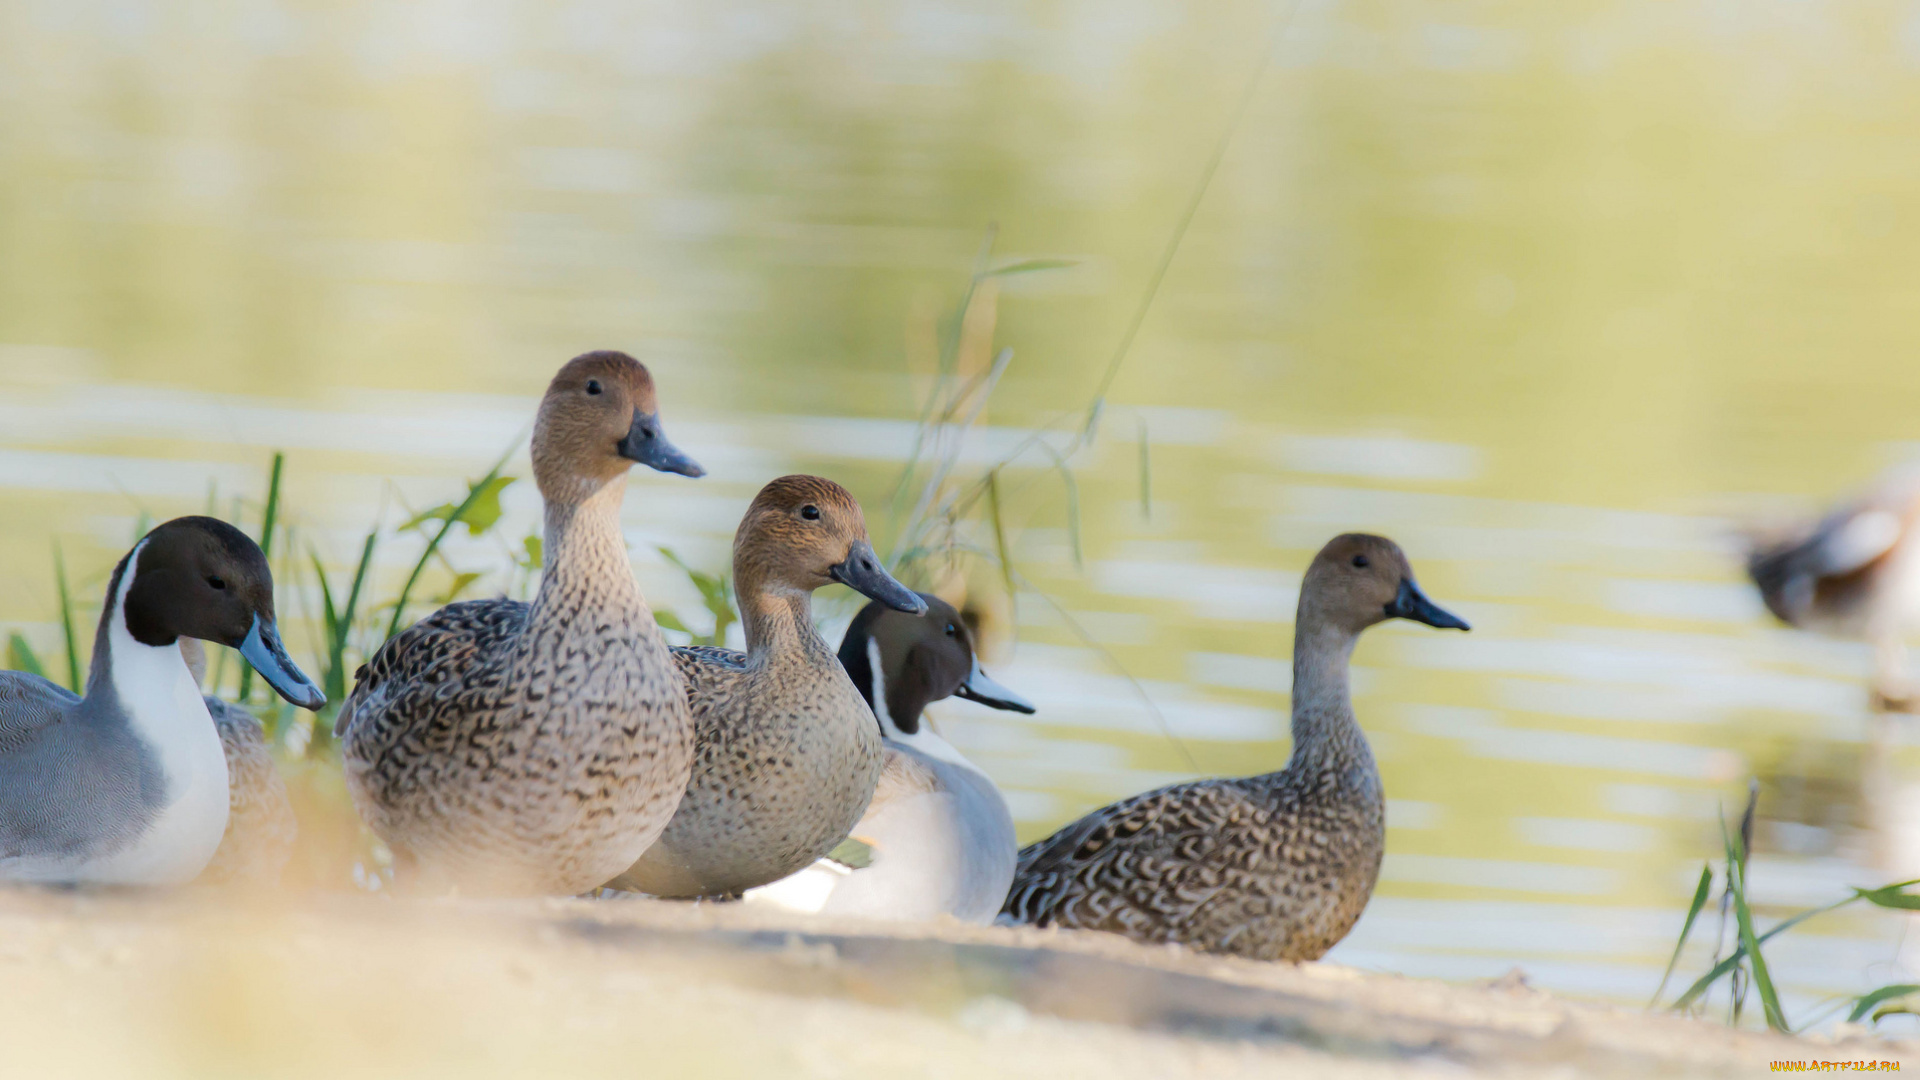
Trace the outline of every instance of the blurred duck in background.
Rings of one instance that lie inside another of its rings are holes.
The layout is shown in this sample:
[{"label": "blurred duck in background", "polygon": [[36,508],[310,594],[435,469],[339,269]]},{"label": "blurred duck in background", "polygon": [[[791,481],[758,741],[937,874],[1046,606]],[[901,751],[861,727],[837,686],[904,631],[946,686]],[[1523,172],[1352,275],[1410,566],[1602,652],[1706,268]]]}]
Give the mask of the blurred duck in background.
[{"label": "blurred duck in background", "polygon": [[1349,657],[1363,630],[1398,617],[1441,628],[1468,630],[1468,624],[1426,599],[1400,547],[1384,537],[1346,533],[1321,549],[1304,576],[1296,615],[1292,691],[1292,753],[1284,770],[1244,779],[1215,779],[1165,787],[1101,808],[1021,851],[1016,877],[1003,909],[1003,922],[1108,931],[1145,943],[1176,943],[1196,950],[1270,960],[1315,960],[1348,934],[1371,897],[1384,849],[1384,798],[1378,770],[1349,698]]},{"label": "blurred duck in background", "polygon": [[851,622],[839,651],[839,661],[877,718],[885,753],[883,772],[871,802],[845,845],[797,873],[746,893],[745,901],[802,912],[901,920],[925,920],[945,915],[982,925],[994,920],[1013,880],[1018,845],[1009,806],[994,783],[933,728],[924,711],[930,703],[955,695],[992,708],[1031,714],[1034,706],[987,676],[977,659],[973,637],[960,612],[935,595],[921,593],[927,612],[915,616],[876,601],[868,604]]},{"label": "blurred duck in background", "polygon": [[[287,786],[274,761],[264,727],[252,712],[209,694],[203,698],[220,739],[228,771],[229,807],[227,826],[219,847],[196,881],[207,884],[276,885],[292,855],[299,832]],[[204,648],[197,639],[182,637],[179,644],[196,686],[204,684],[207,666]]]},{"label": "blurred duck in background", "polygon": [[260,548],[234,526],[210,517],[186,517],[167,522],[148,533],[113,571],[98,627],[84,698],[32,673],[0,671],[0,879],[37,882],[163,885],[187,883],[203,872],[221,844],[229,821],[229,775],[222,740],[178,642],[185,636],[233,646],[280,695],[299,707],[318,710],[326,698],[287,656],[277,633],[271,572]]},{"label": "blurred duck in background", "polygon": [[1768,609],[1785,624],[1832,635],[1866,640],[1873,648],[1872,693],[1876,707],[1891,711],[1912,711],[1915,705],[1914,688],[1907,671],[1905,635],[1920,625],[1920,531],[1915,528],[1920,511],[1920,469],[1906,469],[1886,476],[1868,493],[1816,522],[1753,541],[1746,566]]},{"label": "blurred duck in background", "polygon": [[732,897],[795,873],[825,855],[846,838],[873,798],[883,764],[882,741],[871,709],[813,624],[812,591],[838,581],[896,610],[920,616],[926,603],[887,573],[871,545],[860,506],[846,489],[820,477],[797,475],[773,480],[757,494],[737,530],[733,551],[734,582],[745,632],[746,652],[703,646],[674,649],[674,659],[686,677],[696,731],[694,772],[677,812],[658,841],[610,886],[669,898]]},{"label": "blurred duck in background", "polygon": [[698,478],[705,471],[666,439],[660,424],[654,382],[644,365],[620,352],[595,352],[575,357],[556,373],[539,407],[531,447],[533,472],[545,502],[545,570],[532,605],[504,598],[450,604],[389,640],[361,670],[337,723],[349,792],[360,815],[394,852],[396,883],[417,890],[572,895],[594,888],[638,858],[669,821],[686,785],[693,741],[685,687],[631,569],[620,513],[632,464]]}]

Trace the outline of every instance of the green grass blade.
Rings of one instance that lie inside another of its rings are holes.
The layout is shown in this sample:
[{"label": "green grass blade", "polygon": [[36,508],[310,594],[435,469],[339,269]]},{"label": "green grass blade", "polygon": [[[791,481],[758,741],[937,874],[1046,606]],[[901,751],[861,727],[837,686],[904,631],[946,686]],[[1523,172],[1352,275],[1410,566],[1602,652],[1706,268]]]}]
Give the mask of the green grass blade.
[{"label": "green grass blade", "polygon": [[56,580],[66,654],[68,688],[77,693],[83,692],[78,647],[78,637],[75,626],[73,602],[62,551],[56,543],[54,550]]},{"label": "green grass blade", "polygon": [[1920,910],[1920,897],[1905,893],[1904,889],[1909,886],[1920,884],[1920,880],[1895,883],[1870,890],[1852,889],[1858,899],[1863,899],[1878,906],[1898,910]]},{"label": "green grass blade", "polygon": [[[275,451],[272,461],[267,496],[259,540],[260,548],[270,562],[272,557],[272,543],[278,516],[285,456],[283,452]],[[241,669],[238,699],[244,703],[250,699],[254,671],[250,664]]]},{"label": "green grass blade", "polygon": [[986,271],[981,277],[1010,276],[1039,271],[1070,268],[1078,265],[1077,260],[1058,258],[1033,258],[1019,261]]},{"label": "green grass blade", "polygon": [[1002,515],[998,478],[1000,470],[994,469],[987,474],[987,505],[995,542],[996,557],[1008,596],[1011,600],[1017,593],[1013,572],[1013,564]]},{"label": "green grass blade", "polygon": [[1091,442],[1107,396],[1140,330],[1166,275],[1226,153],[1233,137],[1253,100],[1281,36],[1285,31],[1298,7],[1296,1],[1276,27],[1274,36],[1266,45],[1205,166],[1162,252],[1109,362],[1087,411],[1082,428],[1082,441]]},{"label": "green grass blade", "polygon": [[22,634],[16,631],[9,635],[7,654],[7,665],[9,669],[26,672],[46,678],[44,667],[29,643]]},{"label": "green grass blade", "polygon": [[1722,829],[1729,865],[1728,877],[1741,944],[1748,957],[1753,986],[1760,996],[1766,1022],[1774,1030],[1788,1034],[1792,1030],[1784,1015],[1754,928],[1752,914],[1745,895],[1747,855],[1743,845],[1737,845],[1732,835],[1727,833],[1723,819]]},{"label": "green grass blade", "polygon": [[1649,1004],[1649,1008],[1656,1005],[1670,979],[1698,916],[1709,899],[1713,879],[1710,866],[1703,864],[1701,876],[1668,964],[1661,980]]},{"label": "green grass blade", "polygon": [[[1729,974],[1745,957],[1745,947],[1743,943],[1730,955],[1693,983],[1670,1008],[1674,1010],[1681,1010],[1690,1005],[1715,982]],[[1785,920],[1759,936],[1758,941],[1763,944],[1779,934],[1813,917],[1833,911],[1856,902],[1860,898],[1856,896],[1837,901],[1827,905],[1801,912]]]},{"label": "green grass blade", "polygon": [[1858,998],[1848,1017],[1848,1022],[1858,1022],[1880,1004],[1890,999],[1906,996],[1920,991],[1920,984],[1894,984],[1884,986]]},{"label": "green grass blade", "polygon": [[483,498],[490,496],[497,497],[497,489],[493,486],[518,444],[517,438],[514,447],[501,457],[481,480],[471,485],[465,499],[441,524],[414,565],[394,603],[392,615],[385,636],[388,641],[400,631],[409,599],[423,572],[452,528],[463,520],[463,515]]},{"label": "green grass blade", "polygon": [[343,688],[343,674],[339,670],[340,643],[345,636],[324,566],[317,552],[310,550],[311,563],[322,594],[322,611],[325,637],[326,661],[323,670],[323,687],[330,703],[339,701]]}]

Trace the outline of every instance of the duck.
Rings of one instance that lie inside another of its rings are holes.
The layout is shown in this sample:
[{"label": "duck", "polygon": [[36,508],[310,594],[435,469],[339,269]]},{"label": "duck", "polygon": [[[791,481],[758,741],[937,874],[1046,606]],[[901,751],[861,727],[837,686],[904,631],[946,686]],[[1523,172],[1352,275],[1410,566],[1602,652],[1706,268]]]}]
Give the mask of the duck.
[{"label": "duck", "polygon": [[633,574],[619,518],[629,469],[634,464],[695,478],[705,471],[665,437],[651,372],[627,353],[601,350],[574,357],[555,373],[538,408],[531,445],[533,473],[544,500],[544,572],[532,603],[496,597],[447,605],[390,639],[362,666],[336,724],[347,788],[359,815],[392,853],[394,887],[419,894],[576,895],[630,866],[664,829],[687,783],[693,742],[686,688]]},{"label": "duck", "polygon": [[843,486],[818,476],[790,475],[769,482],[754,498],[739,525],[733,545],[734,583],[745,635],[746,652],[708,646],[675,647],[673,657],[685,677],[695,726],[695,759],[690,781],[670,823],[639,859],[607,883],[614,889],[672,899],[737,898],[748,889],[782,879],[825,855],[849,835],[874,796],[885,759],[873,711],[813,625],[811,595],[835,581],[899,611],[923,615],[926,603],[889,574],[872,547],[859,503]]},{"label": "duck", "polygon": [[1770,536],[1754,536],[1750,541],[1745,567],[1768,610],[1783,624],[1838,637],[1865,640],[1873,647],[1872,701],[1882,711],[1909,712],[1915,709],[1915,691],[1907,673],[1905,635],[1920,626],[1920,502],[1920,468],[1909,468],[1884,475],[1871,489],[1819,519]]},{"label": "duck", "polygon": [[83,696],[27,672],[0,672],[0,880],[41,883],[164,886],[188,884],[204,870],[221,844],[229,819],[228,768],[215,724],[177,642],[185,636],[233,646],[279,695],[298,707],[319,710],[326,697],[288,656],[278,636],[271,571],[261,549],[239,529],[215,518],[194,516],[170,520],[149,531],[115,567],[106,592]]},{"label": "duck", "polygon": [[[285,780],[275,764],[264,726],[250,710],[213,695],[203,695],[203,700],[214,723],[226,762],[229,785],[228,825],[213,856],[196,880],[197,885],[277,885],[293,854],[299,829]],[[178,643],[196,685],[204,685],[207,666],[205,652],[198,639],[182,637]]]},{"label": "duck", "polygon": [[858,843],[848,858],[825,857],[783,879],[745,892],[744,901],[796,912],[916,921],[948,917],[983,925],[993,922],[1012,882],[1018,846],[1011,811],[995,783],[934,729],[924,711],[931,702],[957,696],[996,709],[1033,715],[1034,705],[989,677],[979,664],[970,628],[959,612],[939,596],[922,592],[927,611],[917,617],[871,601],[851,621],[838,652],[839,661],[872,710],[881,732],[885,763],[874,796],[850,837]]},{"label": "duck", "polygon": [[1348,933],[1367,905],[1378,876],[1384,845],[1384,796],[1378,768],[1351,706],[1348,659],[1362,631],[1395,617],[1465,632],[1470,626],[1425,597],[1401,548],[1387,537],[1343,533],[1320,549],[1304,575],[1296,614],[1291,708],[1292,752],[1282,770],[1246,778],[1210,779],[1167,786],[1103,807],[1022,850],[1000,921],[1013,924],[1113,932],[1142,943],[1175,944],[1200,952],[1267,960],[1316,960]]}]

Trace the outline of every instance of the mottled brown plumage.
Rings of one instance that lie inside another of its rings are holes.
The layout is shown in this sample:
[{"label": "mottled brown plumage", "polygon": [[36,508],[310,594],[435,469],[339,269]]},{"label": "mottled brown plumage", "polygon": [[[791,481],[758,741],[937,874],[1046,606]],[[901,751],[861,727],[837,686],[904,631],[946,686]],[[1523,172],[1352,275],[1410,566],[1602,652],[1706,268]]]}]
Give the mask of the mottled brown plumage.
[{"label": "mottled brown plumage", "polygon": [[1264,959],[1315,960],[1346,935],[1362,913],[1376,881],[1384,845],[1384,804],[1378,769],[1350,707],[1347,660],[1361,631],[1392,616],[1466,630],[1466,624],[1425,600],[1398,545],[1380,537],[1349,533],[1334,539],[1316,556],[1303,581],[1296,620],[1291,759],[1280,772],[1242,779],[1219,779],[1172,785],[1095,811],[1024,851],[1001,917],[1015,923],[1111,931],[1144,942],[1181,944],[1198,950]]},{"label": "mottled brown plumage", "polygon": [[229,811],[227,826],[218,849],[197,880],[202,883],[264,885],[277,884],[294,851],[298,830],[288,790],[271,754],[263,726],[251,712],[210,695],[204,699],[218,731],[228,767]]},{"label": "mottled brown plumage", "polygon": [[539,591],[531,606],[502,599],[451,604],[390,640],[363,669],[339,720],[348,786],[360,815],[394,851],[403,885],[508,894],[574,894],[596,886],[631,863],[663,829],[685,787],[693,739],[684,686],[632,574],[618,518],[628,467],[635,461],[696,476],[701,472],[659,432],[652,380],[641,364],[620,353],[590,353],[572,360],[556,375],[540,407],[532,444],[534,473],[546,502],[546,563]]},{"label": "mottled brown plumage", "polygon": [[[227,827],[217,850],[196,881],[205,884],[276,884],[290,859],[297,839],[297,824],[287,787],[275,764],[263,726],[250,711],[209,694],[203,700],[218,733],[227,767],[229,794]],[[196,685],[204,683],[207,665],[204,649],[197,639],[182,637],[178,646]]]},{"label": "mottled brown plumage", "polygon": [[686,678],[696,730],[695,764],[686,793],[665,833],[613,886],[667,897],[726,896],[784,877],[823,855],[846,836],[873,796],[882,762],[880,733],[873,714],[813,625],[809,600],[814,589],[838,580],[902,610],[925,611],[925,603],[886,574],[872,550],[859,506],[843,487],[815,476],[788,476],[766,485],[750,506],[734,539],[734,574],[748,647],[745,653],[715,648],[676,648],[673,657]]}]

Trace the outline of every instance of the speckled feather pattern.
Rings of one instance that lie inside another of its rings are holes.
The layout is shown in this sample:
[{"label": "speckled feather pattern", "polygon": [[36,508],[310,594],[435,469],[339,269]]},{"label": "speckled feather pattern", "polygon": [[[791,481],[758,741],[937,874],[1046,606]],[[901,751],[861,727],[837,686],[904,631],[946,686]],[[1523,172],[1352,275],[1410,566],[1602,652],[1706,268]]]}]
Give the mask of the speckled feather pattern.
[{"label": "speckled feather pattern", "polygon": [[272,757],[263,725],[250,711],[208,695],[205,702],[219,732],[228,768],[230,798],[228,824],[220,845],[198,880],[209,884],[277,884],[294,851],[298,829],[287,787]]},{"label": "speckled feather pattern", "polygon": [[390,640],[364,668],[342,715],[343,748],[349,789],[364,819],[429,886],[455,885],[486,892],[572,894],[594,888],[630,864],[660,834],[685,788],[692,746],[685,687],[633,578],[617,522],[619,484],[575,510],[548,505],[549,567],[534,605],[500,599],[452,604]]},{"label": "speckled feather pattern", "polygon": [[1145,943],[1178,943],[1197,950],[1270,960],[1316,960],[1352,930],[1370,900],[1385,848],[1384,796],[1377,765],[1352,709],[1349,682],[1350,654],[1364,629],[1397,616],[1464,631],[1470,627],[1420,594],[1405,555],[1390,539],[1364,534],[1342,534],[1321,549],[1304,575],[1295,622],[1292,693],[1293,753],[1283,770],[1249,778],[1208,780],[1169,786],[1100,809],[1022,851],[1001,918],[1036,925],[1111,931]]},{"label": "speckled feather pattern", "polygon": [[743,653],[708,647],[676,648],[673,657],[687,680],[696,734],[692,777],[680,807],[659,841],[617,884],[661,896],[730,895],[782,878],[812,863],[844,839],[865,810],[878,783],[883,762],[882,742],[872,713],[831,650],[812,629],[803,604],[784,619],[780,633],[792,646],[772,649],[766,661],[755,667]]},{"label": "speckled feather pattern", "polygon": [[1169,786],[1104,807],[1023,850],[1003,915],[1033,925],[1112,931],[1146,943],[1176,942],[1199,950],[1273,960],[1315,960],[1345,936],[1360,917],[1377,879],[1384,846],[1384,804],[1377,771],[1363,741],[1351,752],[1301,763],[1276,773],[1244,779],[1209,780]]}]

